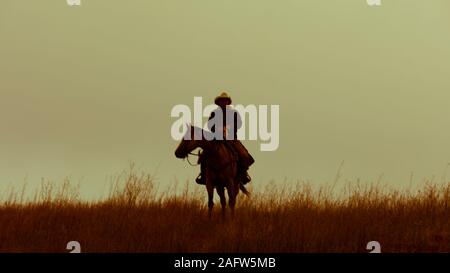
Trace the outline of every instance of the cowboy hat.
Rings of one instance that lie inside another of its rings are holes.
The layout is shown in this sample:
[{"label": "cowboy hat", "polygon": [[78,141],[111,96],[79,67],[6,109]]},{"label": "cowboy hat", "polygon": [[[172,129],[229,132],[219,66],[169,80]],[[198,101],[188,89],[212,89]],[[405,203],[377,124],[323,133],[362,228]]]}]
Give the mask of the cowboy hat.
[{"label": "cowboy hat", "polygon": [[227,92],[223,92],[218,96],[216,97],[214,101],[216,105],[220,104],[218,102],[222,100],[227,100],[226,105],[230,105],[232,103],[232,99],[231,98],[228,94]]}]

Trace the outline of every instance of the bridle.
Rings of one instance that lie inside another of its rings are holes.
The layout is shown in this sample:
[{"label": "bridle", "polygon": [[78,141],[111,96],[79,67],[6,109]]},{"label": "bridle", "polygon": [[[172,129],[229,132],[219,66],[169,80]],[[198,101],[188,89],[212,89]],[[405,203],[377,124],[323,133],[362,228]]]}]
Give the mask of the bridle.
[{"label": "bridle", "polygon": [[[199,166],[200,164],[199,162],[198,164],[198,160],[196,164],[192,163],[189,158],[189,155],[191,155],[195,156],[200,157],[202,153],[203,152],[199,151],[196,153],[195,153],[191,151],[187,153],[185,158],[187,161],[189,165],[194,166]],[[206,147],[199,146],[201,147],[199,148],[205,149]],[[222,165],[226,165],[230,163],[225,163]]]},{"label": "bridle", "polygon": [[[191,155],[195,156],[200,157],[201,153],[202,153],[200,149],[197,153],[192,152],[188,152],[185,158],[189,164],[190,165],[196,167],[194,166],[198,166],[201,164],[199,163],[195,163],[197,164],[192,163],[189,159],[189,155]],[[225,163],[222,165],[226,165],[229,163]],[[220,167],[221,166],[217,167],[220,168]]]},{"label": "bridle", "polygon": [[186,157],[188,163],[192,166],[196,166],[200,165],[199,163],[195,164],[191,163],[189,159],[189,155],[193,155],[199,157],[200,155],[200,151],[197,153],[189,152]]}]

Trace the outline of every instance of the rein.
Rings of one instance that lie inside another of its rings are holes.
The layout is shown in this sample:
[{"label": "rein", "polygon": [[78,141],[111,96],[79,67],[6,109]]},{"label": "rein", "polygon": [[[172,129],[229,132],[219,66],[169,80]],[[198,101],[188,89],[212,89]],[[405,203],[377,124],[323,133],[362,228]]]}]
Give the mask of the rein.
[{"label": "rein", "polygon": [[199,163],[195,164],[192,164],[189,159],[189,155],[193,155],[198,157],[200,156],[200,152],[197,153],[189,152],[187,156],[186,157],[188,163],[192,166],[196,166],[200,165]]}]

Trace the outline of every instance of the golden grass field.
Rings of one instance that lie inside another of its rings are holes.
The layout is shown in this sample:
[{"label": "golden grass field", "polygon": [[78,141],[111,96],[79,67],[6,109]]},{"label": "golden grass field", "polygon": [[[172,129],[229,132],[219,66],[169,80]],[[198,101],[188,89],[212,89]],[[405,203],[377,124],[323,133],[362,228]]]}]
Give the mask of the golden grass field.
[{"label": "golden grass field", "polygon": [[380,242],[383,252],[450,252],[450,184],[439,186],[428,184],[421,190],[414,192],[385,191],[383,187],[351,187],[340,198],[334,197],[331,189],[314,190],[305,183],[288,188],[267,187],[267,191],[253,194],[249,198],[239,194],[236,214],[233,220],[228,216],[224,221],[220,216],[220,206],[216,195],[213,219],[208,219],[205,199],[206,191],[200,186],[189,186],[196,191],[188,190],[180,194],[163,193],[158,195],[150,176],[129,171],[122,181],[113,182],[109,196],[103,200],[88,202],[79,200],[77,187],[72,187],[68,181],[59,187],[45,182],[33,198],[25,200],[21,191],[13,191],[4,196],[0,209],[0,252],[66,252],[67,241],[80,241],[82,252],[351,252],[367,252],[366,243],[375,240]]}]

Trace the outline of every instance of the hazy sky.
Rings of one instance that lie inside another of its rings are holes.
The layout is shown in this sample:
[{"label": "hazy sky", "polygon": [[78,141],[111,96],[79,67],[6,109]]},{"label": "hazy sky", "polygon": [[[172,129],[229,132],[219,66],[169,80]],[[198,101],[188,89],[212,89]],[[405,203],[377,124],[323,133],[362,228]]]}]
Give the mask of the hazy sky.
[{"label": "hazy sky", "polygon": [[383,180],[394,186],[407,185],[412,171],[418,184],[422,178],[436,175],[436,182],[440,180],[450,159],[450,2],[446,0],[384,0],[381,7],[369,7],[364,0],[282,0],[207,1],[169,0],[82,0],[81,7],[69,7],[64,0],[44,1],[2,0],[0,11],[0,189],[11,183],[22,183],[26,176],[30,184],[39,182],[41,177],[59,181],[66,176],[81,182],[85,196],[101,194],[107,189],[105,177],[123,171],[132,160],[142,169],[155,173],[159,182],[167,184],[194,178],[198,171],[172,155],[177,144],[169,135],[173,120],[170,116],[171,107],[181,103],[193,106],[193,96],[202,96],[209,104],[221,90],[228,90],[237,104],[280,104],[280,146],[276,152],[259,152],[259,142],[245,142],[257,161],[251,170],[254,186],[273,179],[279,182],[306,179],[318,184],[333,181],[337,168],[344,159],[343,176],[350,180],[374,181],[383,173]]}]

